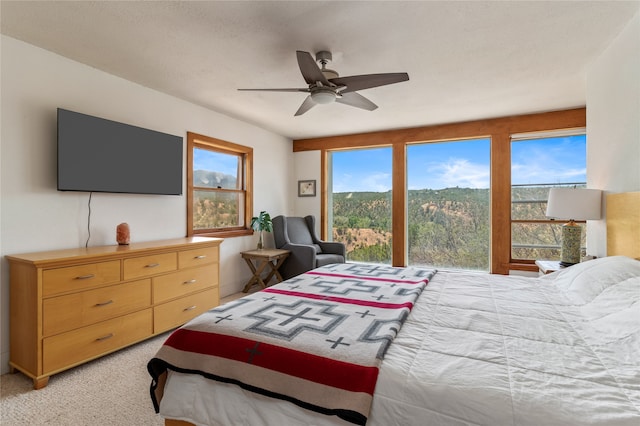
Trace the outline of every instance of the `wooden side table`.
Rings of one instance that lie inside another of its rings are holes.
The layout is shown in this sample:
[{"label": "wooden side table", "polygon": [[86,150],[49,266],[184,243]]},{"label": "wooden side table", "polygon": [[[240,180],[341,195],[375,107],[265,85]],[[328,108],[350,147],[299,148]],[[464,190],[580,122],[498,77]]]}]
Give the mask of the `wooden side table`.
[{"label": "wooden side table", "polygon": [[[242,292],[247,293],[252,286],[257,283],[264,289],[275,275],[276,283],[281,282],[283,279],[278,270],[282,264],[289,255],[291,251],[279,249],[259,249],[242,252],[240,253],[251,270],[253,275],[244,287]],[[262,278],[263,271],[269,266],[268,274],[264,280]]]}]

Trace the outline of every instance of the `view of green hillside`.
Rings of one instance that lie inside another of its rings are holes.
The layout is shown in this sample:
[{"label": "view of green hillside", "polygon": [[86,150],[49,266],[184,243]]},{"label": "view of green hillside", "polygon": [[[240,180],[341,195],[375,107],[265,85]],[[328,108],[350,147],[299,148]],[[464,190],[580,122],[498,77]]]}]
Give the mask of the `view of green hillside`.
[{"label": "view of green hillside", "polygon": [[[407,197],[408,251],[408,264],[473,270],[490,270],[490,189],[476,189],[455,187],[438,190],[425,189],[408,191]],[[380,192],[356,192],[334,193],[332,197],[332,239],[346,244],[348,260],[391,264],[392,254],[392,191]],[[512,228],[513,258],[526,259],[558,259],[562,221],[555,224],[514,224]],[[222,192],[211,192],[205,190],[194,193],[194,229],[239,226],[239,202],[237,193]],[[545,219],[546,202],[549,186],[514,186],[512,190],[512,218],[526,220]],[[234,178],[223,174],[198,171],[194,176],[194,183],[199,183],[201,187],[212,187],[233,188],[236,184]]]},{"label": "view of green hillside", "polygon": [[[421,265],[447,266],[456,268],[489,270],[489,189],[477,189],[451,188],[440,190],[409,190],[408,195],[408,240],[410,264]],[[378,193],[372,192],[333,193],[333,240],[346,243],[348,260],[391,263],[391,192]]]},{"label": "view of green hillside", "polygon": [[[242,226],[242,215],[238,215],[240,202],[238,194],[233,192],[215,192],[204,190],[194,192],[193,219],[193,225],[194,229],[206,229],[230,227]],[[193,182],[194,186],[202,188],[214,188],[235,189],[237,185],[237,181],[235,177],[224,173],[201,170],[195,170],[193,176]]]},{"label": "view of green hillside", "polygon": [[[408,190],[408,264],[476,270],[489,270],[490,229],[490,193],[488,189],[449,188],[440,190]],[[354,192],[333,194],[333,240],[346,243],[348,260],[357,261],[391,263],[391,192]],[[560,224],[515,224],[512,230],[514,245],[513,258],[559,258]],[[513,219],[545,219],[545,212],[548,187],[513,187]]]}]

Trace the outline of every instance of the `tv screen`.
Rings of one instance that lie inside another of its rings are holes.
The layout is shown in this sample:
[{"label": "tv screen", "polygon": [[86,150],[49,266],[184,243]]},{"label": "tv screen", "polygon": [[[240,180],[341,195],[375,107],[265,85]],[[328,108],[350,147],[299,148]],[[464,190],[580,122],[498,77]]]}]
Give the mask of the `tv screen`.
[{"label": "tv screen", "polygon": [[172,135],[83,114],[59,108],[57,118],[58,177],[57,186],[58,191],[73,191],[177,195],[182,195],[183,157],[183,141],[182,137]]}]

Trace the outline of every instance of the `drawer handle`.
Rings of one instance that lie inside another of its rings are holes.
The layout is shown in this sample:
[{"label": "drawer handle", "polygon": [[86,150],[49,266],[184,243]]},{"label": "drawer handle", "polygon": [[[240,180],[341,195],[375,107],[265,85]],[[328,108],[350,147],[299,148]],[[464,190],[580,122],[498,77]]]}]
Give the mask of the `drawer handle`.
[{"label": "drawer handle", "polygon": [[108,335],[103,336],[96,339],[96,341],[103,341],[111,338],[115,335],[113,333],[109,333]]},{"label": "drawer handle", "polygon": [[203,259],[207,257],[206,255],[198,255],[200,256],[195,256],[194,259]]},{"label": "drawer handle", "polygon": [[190,279],[192,280],[184,281],[183,284],[191,284],[196,283],[197,280],[195,279]]},{"label": "drawer handle", "polygon": [[113,303],[113,300],[107,300],[109,301],[98,303],[96,303],[95,307],[100,307],[108,305]]},{"label": "drawer handle", "polygon": [[148,268],[152,268],[160,266],[160,264],[158,263],[151,263],[153,264],[149,264],[144,267]]},{"label": "drawer handle", "polygon": [[93,278],[95,277],[95,274],[89,274],[85,275],[78,276],[74,279],[80,280],[83,280]]},{"label": "drawer handle", "polygon": [[186,312],[187,311],[188,311],[192,310],[196,308],[196,305],[191,305],[193,306],[188,307],[182,310]]}]

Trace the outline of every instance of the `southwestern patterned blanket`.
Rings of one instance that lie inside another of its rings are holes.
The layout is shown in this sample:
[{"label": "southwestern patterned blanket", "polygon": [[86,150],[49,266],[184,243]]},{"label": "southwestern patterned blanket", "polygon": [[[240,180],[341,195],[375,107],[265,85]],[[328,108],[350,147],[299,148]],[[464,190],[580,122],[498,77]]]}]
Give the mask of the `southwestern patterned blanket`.
[{"label": "southwestern patterned blanket", "polygon": [[206,312],[173,332],[148,365],[148,370],[152,377],[151,396],[157,412],[168,370],[201,375],[212,380],[236,384],[247,390],[292,402],[302,407],[329,415],[335,415],[354,424],[365,424],[369,413],[380,365],[385,353],[425,286],[437,271],[417,268],[399,268],[377,265],[347,263],[324,266]]}]

